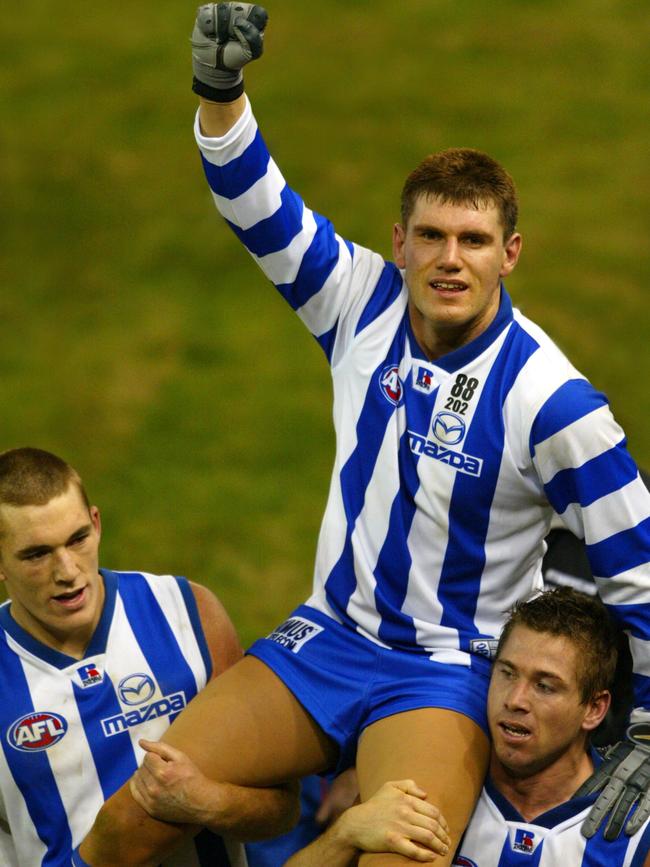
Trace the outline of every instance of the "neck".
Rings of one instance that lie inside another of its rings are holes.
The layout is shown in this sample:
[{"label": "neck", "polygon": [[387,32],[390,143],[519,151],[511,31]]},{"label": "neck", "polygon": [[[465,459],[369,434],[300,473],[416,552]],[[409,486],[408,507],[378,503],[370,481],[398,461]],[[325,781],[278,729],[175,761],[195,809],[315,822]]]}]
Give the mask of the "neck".
[{"label": "neck", "polygon": [[458,349],[474,340],[487,330],[494,320],[499,310],[500,297],[497,292],[494,304],[473,319],[459,323],[442,320],[433,322],[421,313],[410,300],[408,305],[409,317],[413,333],[420,347],[431,362]]},{"label": "neck", "polygon": [[529,774],[519,769],[507,768],[493,753],[490,766],[490,775],[494,784],[499,791],[526,820],[530,821],[549,810],[569,800],[578,788],[593,772],[593,765],[590,755],[586,751],[585,744],[581,743],[563,754],[546,767]]}]

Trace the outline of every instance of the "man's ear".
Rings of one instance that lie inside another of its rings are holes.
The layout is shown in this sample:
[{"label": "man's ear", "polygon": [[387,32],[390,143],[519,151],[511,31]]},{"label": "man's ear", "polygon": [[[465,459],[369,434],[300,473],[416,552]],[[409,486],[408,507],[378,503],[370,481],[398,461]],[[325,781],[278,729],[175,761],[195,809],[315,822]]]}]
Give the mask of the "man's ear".
[{"label": "man's ear", "polygon": [[504,246],[504,256],[501,270],[500,271],[500,277],[505,278],[514,270],[521,252],[522,242],[522,238],[520,234],[515,232],[506,243]]},{"label": "man's ear", "polygon": [[607,689],[595,694],[595,695],[587,701],[586,706],[585,716],[583,720],[582,729],[586,731],[592,731],[598,727],[605,717],[611,704],[611,694]]},{"label": "man's ear", "polygon": [[404,244],[406,233],[404,227],[399,223],[395,223],[393,227],[392,243],[393,249],[393,259],[398,268],[402,269],[406,267],[404,252]]}]

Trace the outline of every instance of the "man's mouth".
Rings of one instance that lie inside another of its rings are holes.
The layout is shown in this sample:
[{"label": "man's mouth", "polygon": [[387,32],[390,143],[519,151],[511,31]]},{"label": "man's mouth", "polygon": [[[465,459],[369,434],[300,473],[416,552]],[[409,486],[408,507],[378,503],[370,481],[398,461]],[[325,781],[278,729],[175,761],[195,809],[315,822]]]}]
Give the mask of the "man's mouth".
[{"label": "man's mouth", "polygon": [[68,591],[57,595],[53,597],[54,601],[67,608],[74,608],[83,603],[85,595],[85,587],[81,587],[74,590]]},{"label": "man's mouth", "polygon": [[530,735],[531,733],[530,729],[517,724],[506,722],[500,722],[499,726],[506,736],[516,739],[522,739]]},{"label": "man's mouth", "polygon": [[466,283],[460,281],[434,280],[429,284],[434,290],[442,292],[460,292],[464,291],[468,288]]}]

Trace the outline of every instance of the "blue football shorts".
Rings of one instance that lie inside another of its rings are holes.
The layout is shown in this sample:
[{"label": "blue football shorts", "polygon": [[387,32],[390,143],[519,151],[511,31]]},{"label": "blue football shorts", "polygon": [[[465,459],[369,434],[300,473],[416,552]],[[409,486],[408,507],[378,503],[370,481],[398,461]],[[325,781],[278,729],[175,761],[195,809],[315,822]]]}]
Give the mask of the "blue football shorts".
[{"label": "blue football shorts", "polygon": [[366,727],[383,718],[402,712],[427,707],[443,708],[461,713],[474,721],[488,734],[486,707],[491,661],[473,654],[470,666],[434,662],[424,653],[382,647],[313,608],[304,605],[298,607],[289,618],[268,636],[255,642],[247,652],[264,662],[281,679],[324,732],[338,744],[340,751],[339,772],[354,763],[358,738]]}]

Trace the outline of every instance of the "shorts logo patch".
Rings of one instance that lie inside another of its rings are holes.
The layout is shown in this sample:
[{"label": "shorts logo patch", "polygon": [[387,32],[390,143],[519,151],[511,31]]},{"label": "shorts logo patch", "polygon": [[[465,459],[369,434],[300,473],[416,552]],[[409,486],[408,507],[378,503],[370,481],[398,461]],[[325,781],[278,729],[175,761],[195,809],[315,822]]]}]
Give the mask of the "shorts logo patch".
[{"label": "shorts logo patch", "polygon": [[456,855],[455,859],[453,862],[452,867],[478,867],[478,865],[472,860],[462,855]]},{"label": "shorts logo patch", "polygon": [[305,643],[323,631],[323,627],[309,620],[297,617],[294,617],[287,620],[267,636],[268,639],[289,649],[294,653],[298,653]]},{"label": "shorts logo patch", "polygon": [[535,835],[532,831],[524,828],[517,828],[515,831],[514,839],[512,843],[512,849],[515,851],[522,852],[528,854],[532,854],[536,846]]},{"label": "shorts logo patch", "polygon": [[13,748],[23,752],[37,752],[47,749],[55,744],[63,738],[68,729],[67,721],[60,715],[52,712],[42,711],[35,711],[18,719],[12,724],[7,732],[7,741]]},{"label": "shorts logo patch", "polygon": [[498,639],[474,639],[470,641],[470,652],[477,655],[483,656],[489,659],[495,659],[498,645]]}]

